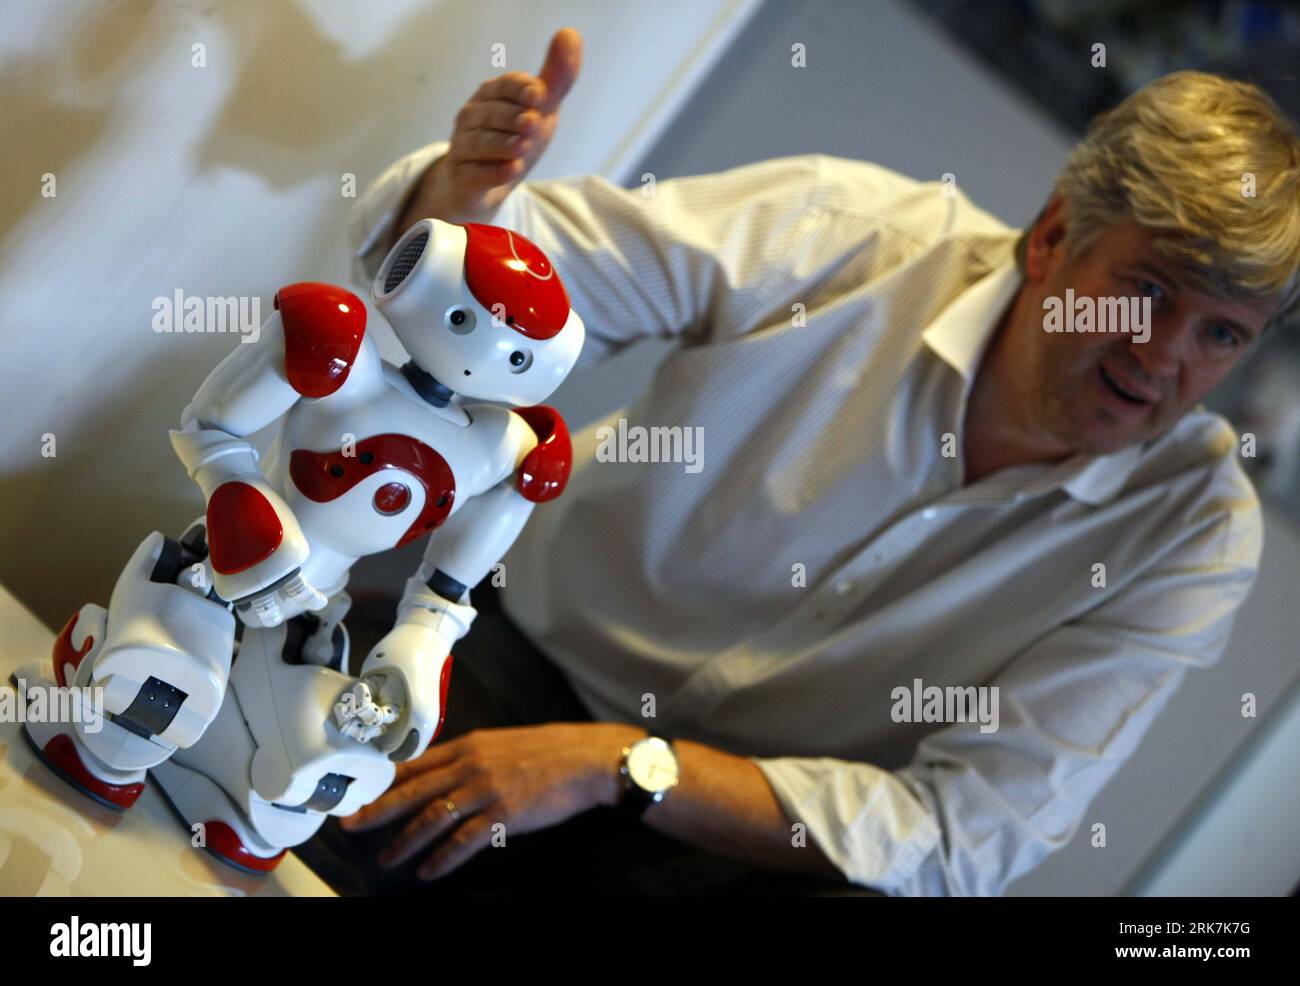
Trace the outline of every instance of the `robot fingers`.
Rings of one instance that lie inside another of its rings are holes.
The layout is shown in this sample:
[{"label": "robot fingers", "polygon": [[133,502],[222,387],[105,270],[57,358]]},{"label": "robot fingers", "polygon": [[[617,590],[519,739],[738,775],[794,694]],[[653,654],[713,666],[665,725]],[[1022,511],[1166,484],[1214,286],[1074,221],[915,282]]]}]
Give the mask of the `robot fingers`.
[{"label": "robot fingers", "polygon": [[276,593],[272,592],[251,600],[252,610],[256,617],[257,625],[264,627],[274,627],[279,625],[284,619],[282,610],[277,599]]},{"label": "robot fingers", "polygon": [[[299,569],[295,569],[286,579],[282,580],[271,590],[252,597],[249,601],[253,617],[252,625],[267,627],[277,626],[290,615],[305,611],[320,611],[328,606],[328,598],[311,584]],[[285,602],[295,604],[287,608],[291,611],[286,614]]]},{"label": "robot fingers", "polygon": [[336,722],[344,735],[360,742],[365,742],[383,734],[389,725],[398,719],[398,711],[392,705],[375,703],[370,687],[364,682],[358,682],[342,695],[334,710]]},{"label": "robot fingers", "polygon": [[304,575],[300,571],[283,586],[281,591],[290,599],[302,606],[305,610],[318,611],[325,608],[328,603],[327,597],[308,582]]},{"label": "robot fingers", "polygon": [[382,729],[375,726],[366,726],[358,720],[353,720],[340,727],[340,731],[343,735],[360,743],[367,742],[382,734]]}]

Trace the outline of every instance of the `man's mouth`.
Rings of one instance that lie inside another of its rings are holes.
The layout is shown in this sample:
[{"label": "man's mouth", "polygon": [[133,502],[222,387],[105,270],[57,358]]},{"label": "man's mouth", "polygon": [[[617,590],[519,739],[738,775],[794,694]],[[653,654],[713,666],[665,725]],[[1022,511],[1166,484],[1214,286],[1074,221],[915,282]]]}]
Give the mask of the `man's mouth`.
[{"label": "man's mouth", "polygon": [[1144,390],[1118,380],[1099,365],[1099,372],[1104,385],[1123,400],[1134,405],[1147,405],[1155,402],[1155,397]]}]

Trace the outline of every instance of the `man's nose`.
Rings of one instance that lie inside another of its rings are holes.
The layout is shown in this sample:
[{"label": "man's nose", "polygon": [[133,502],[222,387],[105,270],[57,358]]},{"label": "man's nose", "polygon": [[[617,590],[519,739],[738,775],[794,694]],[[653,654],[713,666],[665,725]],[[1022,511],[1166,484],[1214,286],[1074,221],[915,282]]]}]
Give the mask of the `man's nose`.
[{"label": "man's nose", "polygon": [[1152,380],[1176,375],[1192,337],[1194,320],[1190,317],[1170,317],[1154,319],[1147,342],[1130,341],[1130,352]]}]

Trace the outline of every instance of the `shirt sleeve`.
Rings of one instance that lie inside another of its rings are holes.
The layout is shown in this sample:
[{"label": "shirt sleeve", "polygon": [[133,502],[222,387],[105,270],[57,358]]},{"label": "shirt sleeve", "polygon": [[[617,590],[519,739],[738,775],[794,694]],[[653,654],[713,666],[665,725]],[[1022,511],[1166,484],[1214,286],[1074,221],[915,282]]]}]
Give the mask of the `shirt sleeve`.
[{"label": "shirt sleeve", "polygon": [[354,282],[363,289],[368,297],[371,284],[388,249],[398,211],[428,167],[447,151],[448,141],[438,141],[418,149],[397,160],[368,185],[352,207],[347,225],[347,236],[351,250],[351,271]]},{"label": "shirt sleeve", "polygon": [[1214,665],[1226,646],[1237,610],[1253,584],[1262,547],[1262,523],[1257,500],[1206,526],[1105,603],[1048,634],[1016,656],[990,684],[998,688],[998,728],[984,733],[978,722],[950,724],[921,739],[908,766],[892,772],[871,765],[832,758],[754,758],[790,819],[805,822],[810,837],[852,882],[897,895],[1000,895],[1009,883],[1071,840],[1091,801],[1129,757],[1190,668]]},{"label": "shirt sleeve", "polygon": [[[798,244],[814,231],[813,216],[805,207],[815,195],[821,171],[819,155],[801,155],[763,161],[711,174],[660,180],[629,191],[597,175],[520,182],[503,201],[491,222],[520,232],[550,258],[588,332],[580,364],[596,361],[648,336],[675,337],[694,344],[749,332],[799,288]],[[349,223],[354,279],[367,289],[384,256],[397,213],[415,181],[449,146],[440,140],[397,161],[367,189],[354,206]]]}]

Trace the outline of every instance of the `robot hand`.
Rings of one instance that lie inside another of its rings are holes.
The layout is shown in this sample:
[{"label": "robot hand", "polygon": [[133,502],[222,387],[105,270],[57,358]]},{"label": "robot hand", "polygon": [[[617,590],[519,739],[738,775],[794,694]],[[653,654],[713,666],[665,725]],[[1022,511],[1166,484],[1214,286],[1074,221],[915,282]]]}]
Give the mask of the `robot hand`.
[{"label": "robot hand", "polygon": [[[276,491],[259,476],[245,475],[216,488],[209,502],[208,517],[213,563],[213,588],[222,599],[240,604],[252,604],[244,617],[246,624],[271,628],[283,622],[285,603],[292,602],[301,610],[321,610],[327,605],[328,599],[308,581],[300,569],[309,556],[309,546],[294,515]],[[263,543],[271,548],[262,559],[236,571],[222,570],[223,547],[227,556],[264,551]],[[237,548],[222,543],[223,536],[227,542],[238,538]],[[242,487],[236,491],[226,492],[229,487]]]},{"label": "robot hand", "polygon": [[445,668],[454,638],[438,629],[416,622],[401,622],[377,643],[363,664],[361,680],[342,695],[335,707],[335,720],[343,734],[361,742],[373,740],[385,754],[399,753],[395,759],[404,760],[420,756],[432,741],[441,727],[446,686]]},{"label": "robot hand", "polygon": [[366,742],[383,734],[387,726],[396,721],[399,712],[391,705],[379,705],[374,701],[372,690],[364,681],[359,681],[344,693],[334,708],[335,720],[344,735],[359,742]]},{"label": "robot hand", "polygon": [[[284,621],[284,601],[291,601],[306,611],[320,611],[328,605],[328,598],[311,584],[301,572],[300,567],[295,567],[282,582],[269,591],[252,597],[249,601],[251,608],[250,614],[243,619],[248,626],[275,627]],[[224,598],[219,583],[214,576],[214,581],[218,594]]]}]

